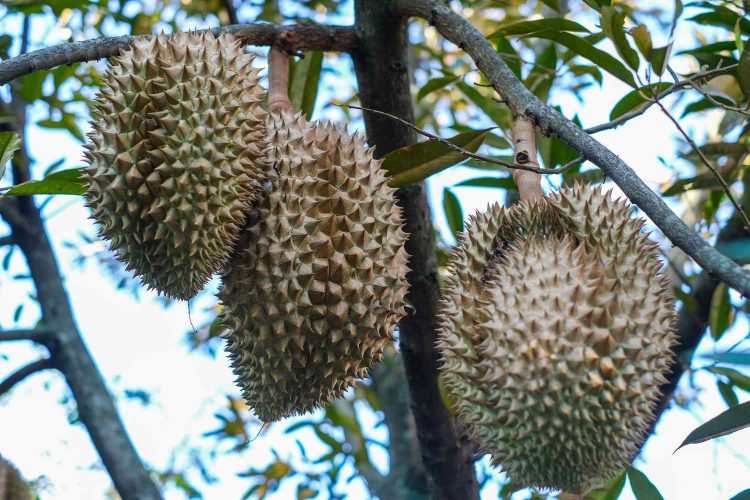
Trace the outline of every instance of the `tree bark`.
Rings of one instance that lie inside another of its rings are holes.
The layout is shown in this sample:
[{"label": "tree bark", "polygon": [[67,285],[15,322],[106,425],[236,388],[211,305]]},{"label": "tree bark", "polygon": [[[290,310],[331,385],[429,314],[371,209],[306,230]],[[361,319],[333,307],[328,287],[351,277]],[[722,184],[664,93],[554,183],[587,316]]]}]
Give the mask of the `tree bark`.
[{"label": "tree bark", "polygon": [[[134,449],[100,373],[82,339],[74,320],[72,310],[52,248],[39,211],[31,196],[0,199],[0,215],[10,225],[14,243],[18,245],[24,255],[35,286],[42,315],[40,331],[32,332],[32,339],[43,343],[51,353],[49,363],[63,374],[77,403],[79,418],[86,428],[120,496],[126,500],[145,500],[160,499],[161,495]],[[12,128],[23,138],[26,119],[26,104],[15,91],[10,107],[17,119]],[[24,140],[23,146],[12,166],[14,183],[29,180],[29,164]]]},{"label": "tree bark", "polygon": [[[410,392],[411,408],[416,424],[423,462],[429,478],[431,495],[439,499],[469,499],[478,497],[478,488],[470,448],[460,438],[450,412],[443,404],[438,383],[438,355],[435,345],[437,327],[436,318],[440,296],[434,234],[424,184],[399,189],[398,195],[406,221],[405,231],[411,235],[405,247],[411,256],[409,276],[410,289],[407,299],[415,310],[399,323],[399,342]],[[409,85],[407,17],[395,14],[393,0],[356,0],[355,5],[356,26],[360,32],[360,48],[352,53],[362,106],[393,114],[413,124],[414,118]],[[417,141],[414,131],[388,118],[365,113],[364,117],[370,143],[382,155]],[[424,484],[411,485],[417,494],[426,494]]]}]

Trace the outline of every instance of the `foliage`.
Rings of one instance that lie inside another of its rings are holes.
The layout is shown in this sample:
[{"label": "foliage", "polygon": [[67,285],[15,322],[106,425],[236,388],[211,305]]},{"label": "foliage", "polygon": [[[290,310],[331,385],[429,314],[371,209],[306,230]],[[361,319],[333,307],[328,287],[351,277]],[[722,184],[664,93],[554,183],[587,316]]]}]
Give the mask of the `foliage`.
[{"label": "foliage", "polygon": [[[612,121],[654,106],[655,96],[676,118],[697,128],[699,148],[736,193],[748,178],[748,128],[746,107],[750,89],[750,18],[737,2],[663,2],[591,0],[576,1],[556,0],[465,0],[453,3],[485,34],[509,66],[540,99],[558,105],[599,92],[603,86],[618,94],[614,105],[606,112]],[[298,444],[297,454],[276,453],[265,463],[230,471],[216,470],[216,452],[247,458],[256,435],[270,432],[254,420],[236,392],[213,402],[216,428],[200,430],[208,445],[201,449],[191,445],[175,450],[174,464],[156,473],[162,483],[190,498],[201,498],[201,489],[226,475],[239,475],[246,482],[245,497],[263,498],[286,484],[294,484],[297,498],[339,498],[352,482],[367,483],[365,473],[375,467],[374,455],[390,452],[390,443],[372,437],[387,425],[382,400],[387,395],[369,380],[348,398],[305,418],[281,423],[284,435]],[[465,149],[492,158],[512,161],[511,129],[514,117],[460,48],[441,40],[426,23],[411,33],[416,125]],[[154,33],[229,22],[222,1],[160,0],[139,3],[132,0],[10,0],[0,4],[0,24],[8,33],[0,36],[0,56],[4,59],[20,51],[22,32],[10,32],[10,19],[19,27],[23,17],[50,28],[50,34],[31,30],[29,49],[101,35]],[[748,302],[720,284],[711,295],[708,344],[716,351],[709,358],[683,359],[697,373],[712,377],[729,409],[693,431],[682,444],[699,443],[750,425],[747,403],[739,400],[750,392],[749,337],[737,338],[737,327],[748,319]],[[439,191],[435,211],[442,212],[448,228],[437,250],[442,264],[453,234],[463,230],[462,196],[474,189],[496,190],[499,199],[513,198],[516,186],[508,169],[480,159],[468,159],[433,139],[387,155],[384,165],[393,176],[393,186],[403,186],[427,178],[429,183],[451,169],[465,168],[471,175]],[[0,92],[0,125],[15,122],[9,94],[43,114],[33,125],[52,131],[61,131],[82,143],[88,107],[101,80],[102,63],[80,63],[29,74]],[[713,242],[732,217],[732,209],[719,181],[686,143],[675,157],[664,160],[674,175],[660,187],[663,195],[683,209],[687,220]],[[311,51],[294,63],[289,88],[294,108],[312,117],[345,111],[323,102],[325,81],[336,79],[337,101],[356,103],[356,91],[348,73],[327,55]],[[342,0],[233,1],[242,22],[330,21],[350,12],[351,4]],[[21,144],[17,134],[0,132],[0,178],[4,179],[3,195],[83,195],[77,164],[62,170],[35,167],[33,180],[14,186],[1,174]],[[81,264],[93,260],[119,287],[134,292],[139,288],[89,233],[67,243]],[[222,330],[215,318],[219,308],[207,307],[204,325],[188,334],[186,344],[197,356],[216,355]],[[699,284],[699,269],[681,259],[679,252],[666,251],[675,275],[674,288],[682,308],[697,309],[690,291]],[[631,468],[588,497],[593,499],[618,498],[627,478],[637,498],[661,498],[644,474]],[[554,169],[578,155],[557,138],[539,137],[541,166]],[[585,163],[547,181],[552,185],[606,182],[599,170]],[[29,277],[14,270],[14,246],[0,248],[3,274],[20,281]],[[750,242],[746,239],[717,243],[735,259],[748,259]],[[714,68],[728,68],[726,72],[673,89],[674,82]],[[35,301],[33,296],[10,304],[16,324]],[[492,474],[486,484],[496,486],[506,499],[517,487]],[[375,417],[375,426],[361,425],[362,416]],[[315,457],[307,448],[325,449]],[[715,128],[700,133],[715,120]]]}]

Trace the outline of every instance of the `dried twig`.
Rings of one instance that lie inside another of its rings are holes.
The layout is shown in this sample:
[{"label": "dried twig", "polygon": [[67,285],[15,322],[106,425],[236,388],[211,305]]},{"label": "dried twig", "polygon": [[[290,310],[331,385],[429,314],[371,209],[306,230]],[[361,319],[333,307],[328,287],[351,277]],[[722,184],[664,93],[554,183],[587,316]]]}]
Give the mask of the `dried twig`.
[{"label": "dried twig", "polygon": [[529,165],[510,162],[477,154],[467,150],[447,140],[420,128],[413,124],[396,116],[385,112],[363,107],[347,104],[332,103],[338,107],[350,108],[375,113],[392,119],[410,128],[421,135],[438,142],[446,146],[464,156],[508,168],[513,169],[523,170],[536,173],[549,175],[562,173],[584,162],[585,158],[579,157],[568,163],[560,167],[549,169],[536,167]]},{"label": "dried twig", "polygon": [[[677,82],[655,96],[660,99],[679,91],[683,90],[696,85],[696,81],[715,76],[730,73],[736,70],[737,64],[726,66],[726,67],[709,70],[693,74],[688,78]],[[611,121],[585,129],[585,133],[592,134],[611,129],[623,124],[630,120],[643,114],[655,103],[652,99],[643,104],[640,108],[627,113]]]},{"label": "dried twig", "polygon": [[[750,116],[750,111],[746,108],[740,108],[735,106],[731,106],[720,102],[698,85],[695,80],[688,80],[693,89],[703,95],[705,99],[715,106],[722,108],[728,111],[736,112],[745,116]],[[667,69],[676,81],[680,76],[668,65]]]},{"label": "dried twig", "polygon": [[12,330],[0,331],[0,342],[9,341],[31,341],[43,344],[49,337],[49,331],[42,329],[36,329],[32,330]]},{"label": "dried twig", "polygon": [[750,232],[750,220],[731,191],[728,185],[722,176],[694,141],[681,126],[676,118],[672,115],[669,112],[659,99],[655,94],[654,101],[673,124],[694,151],[699,157],[701,161],[715,177],[720,184],[742,220],[745,227],[746,231]]}]

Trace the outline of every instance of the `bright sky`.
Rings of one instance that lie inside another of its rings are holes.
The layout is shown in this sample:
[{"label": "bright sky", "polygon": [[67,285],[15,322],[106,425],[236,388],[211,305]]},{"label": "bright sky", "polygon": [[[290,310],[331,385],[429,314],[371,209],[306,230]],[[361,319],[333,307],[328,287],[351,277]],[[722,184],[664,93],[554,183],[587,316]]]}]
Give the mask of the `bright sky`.
[{"label": "bright sky", "polygon": [[[183,338],[190,327],[186,304],[179,303],[164,309],[154,295],[143,292],[139,301],[119,290],[93,261],[82,268],[73,263],[75,255],[64,242],[80,243],[78,232],[93,235],[93,225],[79,198],[57,197],[47,205],[44,212],[81,331],[112,392],[120,398],[118,405],[132,439],[144,460],[160,469],[168,465],[172,451],[185,443],[209,445],[215,442],[201,436],[219,425],[212,412],[223,406],[224,394],[235,391],[232,374],[222,354],[215,359],[189,352]],[[0,401],[0,451],[14,461],[28,478],[47,477],[42,499],[101,499],[110,483],[83,427],[67,423],[72,402],[60,403],[66,396],[65,386],[58,375],[42,374],[29,379]],[[712,377],[697,372],[694,380],[700,389],[699,404],[667,412],[636,465],[656,484],[666,499],[725,499],[750,486],[750,458],[742,455],[750,446],[750,430],[671,453],[692,429],[725,408]],[[629,164],[654,188],[670,179],[670,172],[657,160],[661,156],[669,165],[675,162],[674,130],[665,117],[653,110],[628,125],[596,136]],[[285,458],[295,453],[294,441],[280,432],[284,428],[277,426],[257,440],[244,455],[218,453],[214,469],[222,481],[211,486],[198,482],[207,499],[238,499],[249,487],[248,481],[235,475],[251,467],[262,468],[271,458],[271,445]],[[30,126],[28,140],[37,173],[64,157],[64,169],[81,165],[81,145],[67,133]],[[10,277],[26,274],[25,264],[17,252],[12,259],[11,272],[0,285],[0,324],[5,328],[33,326],[39,315],[33,303],[28,301],[16,326],[12,320],[17,303],[34,290],[29,280]],[[606,121],[609,110],[627,89],[609,77],[602,89],[592,88],[584,93],[585,105],[565,96],[552,96],[570,117],[577,112],[586,126]],[[488,173],[457,166],[429,179],[430,195],[440,233],[450,241],[442,210],[442,188]],[[0,350],[0,377],[40,355],[30,346],[3,344]],[[465,215],[483,208],[498,196],[498,191],[473,188],[456,188]],[[352,80],[326,71],[315,116],[330,115],[322,106]],[[718,347],[708,340],[701,345],[700,353],[723,350],[745,336],[748,326],[744,321],[727,334]],[[58,42],[60,33],[40,20],[35,22],[32,39],[48,45]],[[192,304],[193,321],[198,325],[208,317],[203,311],[215,303],[210,290]],[[153,403],[148,406],[121,397],[126,389],[144,389],[152,393]],[[308,443],[308,454],[317,456],[327,449],[303,431],[296,436]],[[699,142],[710,131],[713,121],[689,122]],[[19,19],[11,17],[0,20],[0,33],[18,33]],[[326,59],[327,69],[348,72],[348,59]],[[352,498],[364,498],[367,494],[358,480],[345,491]],[[270,498],[293,498],[295,485],[288,484]],[[44,110],[40,106],[32,110],[30,123],[46,118]],[[376,417],[361,411],[362,424],[371,429]],[[383,452],[373,447],[373,458],[380,467],[386,462]],[[495,484],[484,490],[484,499],[497,496]],[[351,23],[351,7],[336,23]],[[373,437],[383,441],[385,430],[372,430]],[[183,498],[182,493],[167,491],[167,499]],[[361,121],[352,122],[350,129],[361,128]],[[690,39],[687,28],[677,33]],[[628,491],[622,498],[633,498]]]}]

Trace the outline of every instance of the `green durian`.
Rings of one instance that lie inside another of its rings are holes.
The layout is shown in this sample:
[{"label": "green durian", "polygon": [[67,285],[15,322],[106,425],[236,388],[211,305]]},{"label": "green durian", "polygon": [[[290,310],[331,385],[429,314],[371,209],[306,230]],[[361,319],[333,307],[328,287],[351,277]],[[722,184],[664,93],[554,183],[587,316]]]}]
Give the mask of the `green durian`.
[{"label": "green durian", "polygon": [[83,173],[89,185],[88,199],[101,236],[109,241],[118,258],[139,276],[144,284],[171,298],[188,299],[195,295],[228,259],[250,208],[259,193],[267,169],[266,112],[260,107],[265,91],[259,83],[259,69],[252,68],[253,56],[244,52],[239,40],[228,34],[222,34],[217,38],[209,31],[138,38],[127,51],[112,59],[97,99],[86,155],[88,164]]},{"label": "green durian", "polygon": [[639,450],[653,417],[653,408],[671,361],[675,315],[668,280],[660,273],[661,265],[657,246],[641,231],[644,220],[631,218],[628,204],[578,184],[538,201],[524,202],[510,208],[492,206],[487,212],[473,217],[454,251],[442,301],[439,338],[443,378],[455,402],[456,411],[479,450],[491,454],[493,464],[501,467],[516,484],[581,494],[600,485],[629,465]]}]

